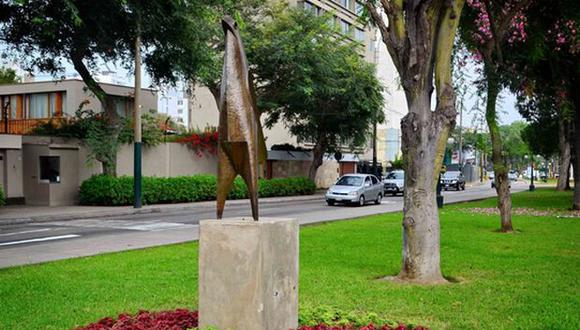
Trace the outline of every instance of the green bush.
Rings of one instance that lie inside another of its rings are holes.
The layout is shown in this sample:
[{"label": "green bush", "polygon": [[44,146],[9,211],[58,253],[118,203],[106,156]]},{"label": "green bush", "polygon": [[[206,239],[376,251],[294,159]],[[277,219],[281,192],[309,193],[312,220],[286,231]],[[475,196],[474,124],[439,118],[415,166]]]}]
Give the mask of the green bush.
[{"label": "green bush", "polygon": [[[194,176],[186,176],[166,178],[154,177],[144,177],[142,185],[143,191],[143,204],[177,203],[216,200],[217,180],[214,175],[196,175]],[[133,204],[133,178],[128,176],[116,177],[97,175],[83,182],[80,189],[80,204],[85,205],[108,205],[113,206]],[[316,187],[314,182],[308,178],[298,177],[290,177],[267,180],[259,179],[259,197],[267,197],[305,195],[314,194]],[[234,182],[234,186],[228,197],[230,199],[240,199],[247,198],[247,189],[242,179],[238,177]]]},{"label": "green bush", "polygon": [[0,207],[4,206],[5,204],[5,198],[4,193],[1,185],[0,187]]}]

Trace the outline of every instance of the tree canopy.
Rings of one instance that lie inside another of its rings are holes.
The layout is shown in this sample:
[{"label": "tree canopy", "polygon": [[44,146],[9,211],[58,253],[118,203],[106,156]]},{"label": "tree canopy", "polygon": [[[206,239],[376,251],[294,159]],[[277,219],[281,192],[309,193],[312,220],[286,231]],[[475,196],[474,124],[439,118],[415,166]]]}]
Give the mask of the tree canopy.
[{"label": "tree canopy", "polygon": [[363,146],[370,136],[373,121],[382,122],[384,118],[383,109],[384,100],[382,95],[383,87],[375,75],[375,67],[364,60],[359,53],[361,44],[350,41],[335,30],[327,16],[318,17],[311,13],[300,8],[289,9],[285,7],[277,7],[269,11],[267,19],[262,19],[260,23],[245,30],[244,39],[248,56],[256,82],[259,108],[267,114],[266,125],[270,127],[281,120],[300,141],[310,141],[315,144],[313,165],[310,172],[311,178],[316,174],[316,170],[321,163],[324,152],[335,150],[342,146],[358,147]]},{"label": "tree canopy", "polygon": [[0,85],[3,84],[11,84],[20,82],[20,79],[17,74],[15,70],[8,68],[6,68],[0,67]]}]

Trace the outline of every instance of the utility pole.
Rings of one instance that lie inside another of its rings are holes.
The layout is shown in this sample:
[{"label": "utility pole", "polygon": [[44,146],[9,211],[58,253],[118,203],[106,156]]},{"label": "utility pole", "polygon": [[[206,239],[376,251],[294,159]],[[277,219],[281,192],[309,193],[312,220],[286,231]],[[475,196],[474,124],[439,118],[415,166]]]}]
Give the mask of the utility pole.
[{"label": "utility pole", "polygon": [[140,49],[141,43],[140,32],[141,26],[139,8],[136,8],[137,14],[137,34],[135,40],[135,80],[134,103],[134,181],[134,208],[141,208],[142,204],[142,133],[140,101],[141,75],[141,54]]}]

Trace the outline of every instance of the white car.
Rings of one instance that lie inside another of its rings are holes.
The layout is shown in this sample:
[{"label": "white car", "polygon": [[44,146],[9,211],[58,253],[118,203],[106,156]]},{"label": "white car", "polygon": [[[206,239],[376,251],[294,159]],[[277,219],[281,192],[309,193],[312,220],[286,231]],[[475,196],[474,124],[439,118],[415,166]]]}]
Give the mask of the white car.
[{"label": "white car", "polygon": [[336,203],[343,203],[356,204],[359,206],[363,206],[369,201],[374,201],[375,204],[380,204],[383,196],[383,185],[376,176],[368,174],[348,174],[343,176],[332,186],[328,190],[325,196],[328,205],[332,206]]},{"label": "white car", "polygon": [[404,170],[396,170],[387,174],[383,181],[384,185],[384,190],[385,194],[390,193],[394,196],[399,193],[404,194]]}]

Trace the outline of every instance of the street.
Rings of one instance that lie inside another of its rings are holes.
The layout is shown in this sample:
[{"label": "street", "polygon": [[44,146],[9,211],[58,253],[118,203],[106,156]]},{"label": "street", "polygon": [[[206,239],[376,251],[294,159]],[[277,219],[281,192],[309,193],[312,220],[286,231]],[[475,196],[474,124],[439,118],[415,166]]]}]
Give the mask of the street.
[{"label": "street", "polygon": [[[215,218],[215,206],[207,204],[201,205],[192,204],[191,208],[158,213],[140,214],[121,216],[32,223],[8,226],[0,226],[0,268],[83,256],[191,241],[198,239],[198,226],[199,220]],[[393,197],[389,196],[385,197],[380,205],[369,204],[363,207],[357,207],[340,205],[331,207],[327,205],[322,195],[316,199],[304,201],[291,201],[272,203],[264,203],[260,205],[260,217],[299,218],[301,225],[353,218],[402,210],[403,202],[402,196]],[[486,184],[468,188],[464,191],[444,191],[445,203],[473,200],[495,196],[495,190]],[[249,203],[247,204],[226,205],[224,217],[241,217],[250,215]],[[527,190],[527,183],[519,181],[512,185],[512,192]]]}]

